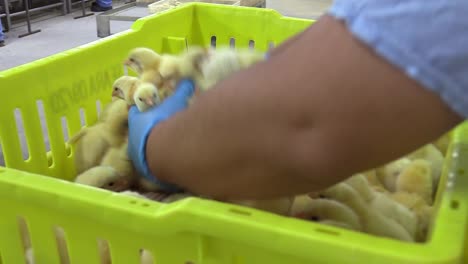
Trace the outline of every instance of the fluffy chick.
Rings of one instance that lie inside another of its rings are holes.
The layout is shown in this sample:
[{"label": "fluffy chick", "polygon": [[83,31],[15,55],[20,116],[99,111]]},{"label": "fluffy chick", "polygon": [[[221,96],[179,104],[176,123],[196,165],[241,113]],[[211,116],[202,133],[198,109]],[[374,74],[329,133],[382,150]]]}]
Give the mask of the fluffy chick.
[{"label": "fluffy chick", "polygon": [[413,212],[414,212],[416,216],[418,221],[416,233],[415,237],[417,242],[422,242],[426,240],[431,221],[433,217],[434,210],[433,206],[428,205],[422,198],[422,197],[415,193],[410,193],[402,191],[395,192],[397,193],[390,194],[390,197]]},{"label": "fluffy chick", "polygon": [[396,182],[397,178],[402,171],[411,163],[411,160],[407,158],[401,158],[397,160],[396,160],[376,169],[376,173],[377,177],[384,186],[388,191],[393,192],[396,190]]},{"label": "fluffy chick", "polygon": [[411,160],[422,159],[428,161],[431,165],[432,170],[431,172],[433,184],[433,192],[437,191],[436,190],[441,176],[444,163],[444,155],[432,144],[428,144],[411,153],[407,157]]},{"label": "fluffy chick", "polygon": [[201,70],[203,77],[203,81],[198,84],[202,91],[209,89],[222,80],[226,78],[235,72],[248,67],[264,59],[264,54],[248,49],[233,49],[229,47],[222,47],[210,52],[207,60],[203,61],[201,66]]},{"label": "fluffy chick", "polygon": [[336,225],[336,223],[340,223],[339,226],[358,231],[362,229],[359,218],[354,211],[342,203],[333,200],[325,199],[313,199],[306,195],[296,196],[291,211],[291,216],[316,221],[320,223]]},{"label": "fluffy chick", "polygon": [[161,56],[153,50],[145,47],[140,47],[132,49],[129,53],[128,58],[123,63],[128,66],[137,73],[142,81],[149,82],[159,87],[162,81],[162,78],[159,72],[159,69],[161,61]]},{"label": "fluffy chick", "polygon": [[114,81],[113,88],[112,96],[113,96],[117,97],[126,101],[128,105],[132,105],[135,103],[134,98],[135,91],[136,91],[141,82],[137,77],[129,76],[122,76],[120,77]]},{"label": "fluffy chick", "polygon": [[399,176],[396,183],[396,190],[399,192],[403,192],[414,193],[420,196],[427,204],[431,205],[433,200],[433,183],[431,173],[431,165],[428,161],[419,159],[412,161],[410,165],[406,168],[403,171]]},{"label": "fluffy chick", "polygon": [[127,154],[128,144],[126,142],[120,146],[111,148],[108,150],[99,166],[92,168],[81,174],[75,179],[75,182],[113,191],[118,192],[126,190],[130,188],[134,184],[138,177],[137,173],[132,163]]},{"label": "fluffy chick", "polygon": [[75,146],[74,159],[77,175],[99,164],[109,148],[122,145],[121,144],[126,140],[128,128],[128,111],[126,101],[118,99],[110,103],[104,108],[103,113],[98,121],[95,125],[83,128],[75,135],[70,139],[69,143],[74,146]]},{"label": "fluffy chick", "polygon": [[394,238],[405,241],[414,241],[413,236],[399,223],[393,219],[385,215],[374,207],[372,207],[367,203],[365,201],[355,189],[346,183],[342,182],[335,185],[320,193],[324,197],[342,203],[350,208],[358,215],[363,231],[374,235]]},{"label": "fluffy chick", "polygon": [[95,187],[112,191],[119,192],[125,190],[130,186],[129,179],[123,176],[115,169],[109,166],[96,166],[82,173],[76,177],[75,181],[76,183]]},{"label": "fluffy chick", "polygon": [[159,95],[158,90],[155,85],[154,85],[150,83],[141,83],[137,88],[133,96],[133,100],[135,103],[140,112],[143,112],[155,106],[160,103],[160,99]]}]

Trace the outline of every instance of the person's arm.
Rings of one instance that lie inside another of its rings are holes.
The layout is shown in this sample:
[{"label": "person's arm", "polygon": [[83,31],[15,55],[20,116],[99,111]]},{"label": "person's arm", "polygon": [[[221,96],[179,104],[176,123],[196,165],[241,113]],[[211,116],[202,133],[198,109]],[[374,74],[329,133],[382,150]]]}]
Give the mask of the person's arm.
[{"label": "person's arm", "polygon": [[306,29],[298,33],[286,40],[284,42],[270,50],[268,53],[268,56],[269,58],[277,55],[288,49],[291,45],[304,36],[308,30],[310,30],[311,26]]},{"label": "person's arm", "polygon": [[260,199],[309,192],[327,187],[358,172],[381,165],[433,140],[459,123],[462,119],[446,106],[438,96],[425,88],[377,55],[350,34],[342,23],[328,16],[324,16],[285,50],[268,60],[233,75],[209,91],[195,98],[192,105],[152,129],[146,145],[146,159],[152,173],[160,180],[175,184],[195,193],[219,198],[242,199]]}]

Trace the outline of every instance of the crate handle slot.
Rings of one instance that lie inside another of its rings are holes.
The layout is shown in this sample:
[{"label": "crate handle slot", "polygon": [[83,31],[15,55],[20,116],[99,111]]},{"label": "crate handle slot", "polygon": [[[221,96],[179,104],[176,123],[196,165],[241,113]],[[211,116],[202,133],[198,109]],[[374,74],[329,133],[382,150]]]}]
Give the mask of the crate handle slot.
[{"label": "crate handle slot", "polygon": [[102,112],[102,104],[100,100],[97,100],[96,102],[96,106],[97,114],[98,118],[99,118]]},{"label": "crate handle slot", "polygon": [[85,125],[86,127],[86,119],[85,112],[83,108],[81,108],[79,109],[80,117],[80,126],[82,129]]},{"label": "crate handle slot", "polygon": [[26,137],[26,133],[24,127],[23,119],[21,111],[18,107],[14,111],[15,118],[18,135],[19,136],[21,149],[22,155],[23,160],[28,160],[30,156],[30,152]]}]

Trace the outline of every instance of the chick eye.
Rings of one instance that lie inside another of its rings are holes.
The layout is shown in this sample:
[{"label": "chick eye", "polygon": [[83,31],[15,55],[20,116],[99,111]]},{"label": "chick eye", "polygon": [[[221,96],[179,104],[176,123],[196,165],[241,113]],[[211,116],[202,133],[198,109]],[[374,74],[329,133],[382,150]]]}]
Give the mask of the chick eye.
[{"label": "chick eye", "polygon": [[131,61],[129,62],[135,62],[135,59],[133,58],[128,59]]},{"label": "chick eye", "polygon": [[143,99],[141,97],[137,98],[141,101],[143,101]]},{"label": "chick eye", "polygon": [[157,96],[157,94],[153,94],[153,97],[156,98]]},{"label": "chick eye", "polygon": [[111,187],[114,186],[114,182],[109,182],[108,185],[109,186]]},{"label": "chick eye", "polygon": [[118,91],[119,90],[116,86],[114,89],[114,91]]}]

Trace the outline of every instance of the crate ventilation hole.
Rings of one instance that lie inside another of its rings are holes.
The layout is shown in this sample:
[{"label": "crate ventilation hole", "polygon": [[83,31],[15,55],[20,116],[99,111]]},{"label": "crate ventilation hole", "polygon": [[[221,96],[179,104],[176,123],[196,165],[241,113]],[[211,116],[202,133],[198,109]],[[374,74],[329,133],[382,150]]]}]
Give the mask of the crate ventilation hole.
[{"label": "crate ventilation hole", "polygon": [[[0,166],[5,166],[5,162],[3,153],[3,149],[0,141]],[[4,172],[3,171],[3,169],[2,171],[0,167],[0,173]]]},{"label": "crate ventilation hole", "polygon": [[[210,40],[210,43],[212,48],[216,48],[217,44],[217,38],[216,36],[212,36]],[[236,44],[236,39],[233,37],[232,36],[229,40],[229,44],[230,48],[235,48]],[[249,49],[251,49],[251,50],[255,48],[255,41],[253,40],[249,40]]]},{"label": "crate ventilation hole", "polygon": [[71,151],[71,147],[65,142],[68,142],[70,138],[68,125],[68,121],[66,117],[64,115],[61,119],[62,130],[66,153],[67,157],[71,157],[72,152]]},{"label": "crate ventilation hole", "polygon": [[30,156],[30,153],[25,133],[23,119],[21,111],[18,107],[14,111],[14,115],[16,123],[18,138],[19,136],[21,150],[22,152],[22,156],[23,160],[28,160]]},{"label": "crate ventilation hole", "polygon": [[86,119],[85,112],[83,108],[81,108],[79,109],[80,119],[80,126],[81,128],[85,126],[86,126]]},{"label": "crate ventilation hole", "polygon": [[[25,259],[27,264],[37,263],[34,258],[34,246],[33,246],[30,238],[30,234],[27,222],[24,217],[18,216],[17,219],[18,226]],[[67,239],[66,233],[63,228],[55,225],[52,229],[55,237],[55,241],[57,249],[56,253],[59,253],[60,264],[70,263],[70,258],[68,250]],[[100,238],[96,239],[96,246],[98,250],[99,254],[99,264],[111,264],[112,262],[110,248],[108,241]],[[140,255],[140,264],[155,264],[154,255],[148,250],[144,249],[140,249],[139,252],[135,252]],[[192,262],[186,262],[194,264],[196,264]]]},{"label": "crate ventilation hole", "polygon": [[[45,147],[46,147],[45,151],[47,152],[51,150],[50,145],[50,141],[46,118],[45,113],[44,105],[42,100],[37,100],[36,103],[39,115],[43,138],[45,142]],[[53,162],[50,162],[49,166],[53,165],[51,163]]]},{"label": "crate ventilation hole", "polygon": [[102,104],[100,100],[97,100],[96,103],[97,116],[100,117],[101,113],[102,113]]}]

